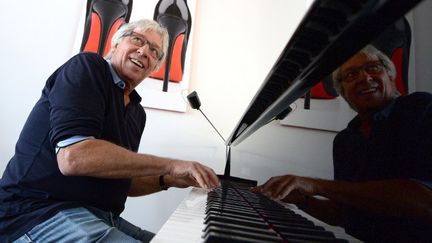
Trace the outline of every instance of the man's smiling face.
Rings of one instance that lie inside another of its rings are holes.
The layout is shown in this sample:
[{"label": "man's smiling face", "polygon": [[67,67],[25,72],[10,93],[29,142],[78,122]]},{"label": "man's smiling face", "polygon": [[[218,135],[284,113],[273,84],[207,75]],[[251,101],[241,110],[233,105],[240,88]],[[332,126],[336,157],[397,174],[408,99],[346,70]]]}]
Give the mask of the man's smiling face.
[{"label": "man's smiling face", "polygon": [[[151,46],[161,49],[162,43],[162,38],[158,33],[149,30],[144,32],[135,30],[131,36],[124,36],[120,43],[115,46],[112,51],[112,56],[110,60],[114,68],[120,77],[126,82],[127,88],[133,89],[144,79],[154,72],[158,59],[153,57],[151,54]],[[135,44],[133,38],[140,38],[149,42],[140,47]]]},{"label": "man's smiling face", "polygon": [[350,106],[360,114],[370,114],[383,108],[395,95],[395,85],[393,80],[389,76],[387,70],[376,56],[371,55],[367,55],[363,53],[358,53],[341,66],[340,71],[342,75],[342,96],[346,99]]}]

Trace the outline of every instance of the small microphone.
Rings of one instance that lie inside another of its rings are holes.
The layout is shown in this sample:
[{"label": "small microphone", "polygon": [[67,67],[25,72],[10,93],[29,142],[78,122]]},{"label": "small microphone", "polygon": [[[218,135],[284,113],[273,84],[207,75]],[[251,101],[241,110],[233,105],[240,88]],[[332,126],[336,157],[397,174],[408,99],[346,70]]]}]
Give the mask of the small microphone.
[{"label": "small microphone", "polygon": [[196,91],[194,91],[188,95],[187,98],[190,104],[193,109],[198,109],[199,111],[199,107],[201,106],[201,103],[199,99],[198,95]]},{"label": "small microphone", "polygon": [[222,139],[224,142],[225,144],[226,142],[226,141],[216,128],[203,112],[200,108],[201,104],[200,100],[196,91],[194,91],[188,95],[187,98],[192,108],[195,109],[199,110],[208,121],[214,129]]}]

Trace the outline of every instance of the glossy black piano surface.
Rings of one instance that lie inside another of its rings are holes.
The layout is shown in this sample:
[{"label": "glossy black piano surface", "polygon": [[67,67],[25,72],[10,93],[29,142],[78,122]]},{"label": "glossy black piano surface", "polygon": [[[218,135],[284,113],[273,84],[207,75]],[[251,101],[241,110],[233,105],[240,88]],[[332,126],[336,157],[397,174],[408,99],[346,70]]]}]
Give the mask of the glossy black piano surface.
[{"label": "glossy black piano surface", "polygon": [[319,81],[328,75],[341,64],[360,49],[369,43],[390,25],[423,0],[352,0],[346,1],[340,0],[316,0],[314,2],[268,74],[237,125],[227,140],[227,145],[236,145],[261,127],[288,110],[290,104],[302,96]]}]

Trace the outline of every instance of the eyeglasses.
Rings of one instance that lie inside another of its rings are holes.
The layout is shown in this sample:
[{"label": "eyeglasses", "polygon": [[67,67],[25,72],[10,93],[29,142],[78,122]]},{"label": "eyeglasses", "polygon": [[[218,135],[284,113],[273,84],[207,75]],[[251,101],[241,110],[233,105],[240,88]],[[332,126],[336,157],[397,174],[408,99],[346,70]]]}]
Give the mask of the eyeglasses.
[{"label": "eyeglasses", "polygon": [[123,36],[129,36],[131,43],[138,47],[142,47],[148,44],[150,56],[156,60],[160,60],[162,59],[164,54],[163,53],[157,46],[156,44],[152,43],[148,40],[147,41],[146,37],[135,32],[132,32],[125,35]]},{"label": "eyeglasses", "polygon": [[380,61],[376,61],[378,62],[370,62],[358,67],[351,68],[341,73],[340,77],[342,82],[349,83],[355,81],[359,79],[361,75],[362,70],[363,71],[370,75],[379,74],[383,71],[384,67],[383,63]]}]

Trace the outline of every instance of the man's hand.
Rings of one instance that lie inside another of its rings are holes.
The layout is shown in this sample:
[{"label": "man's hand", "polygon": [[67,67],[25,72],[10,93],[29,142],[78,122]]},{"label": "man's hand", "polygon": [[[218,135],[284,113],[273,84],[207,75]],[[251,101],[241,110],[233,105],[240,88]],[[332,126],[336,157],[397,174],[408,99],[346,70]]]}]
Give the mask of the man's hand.
[{"label": "man's hand", "polygon": [[288,196],[292,193],[299,193],[305,196],[312,196],[316,194],[316,184],[314,179],[303,177],[291,175],[285,175],[283,176],[279,176],[270,178],[269,180],[262,185],[252,188],[252,191],[256,192],[261,193],[273,199],[282,200],[288,200],[287,196]]},{"label": "man's hand", "polygon": [[164,177],[164,181],[167,186],[170,187],[182,188],[186,188],[190,186],[196,187],[200,187],[198,183],[194,178],[189,176],[183,177],[174,177],[169,175],[165,175]]},{"label": "man's hand", "polygon": [[219,179],[215,173],[212,169],[197,162],[189,161],[185,161],[179,160],[174,163],[172,163],[169,171],[169,175],[176,178],[174,183],[187,187],[188,186],[197,186],[206,189],[212,189],[220,185]]}]

